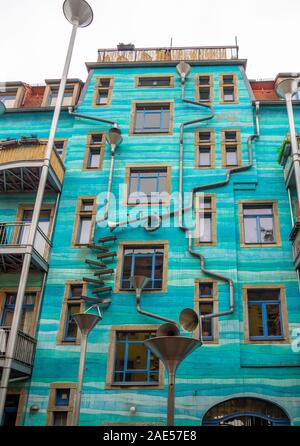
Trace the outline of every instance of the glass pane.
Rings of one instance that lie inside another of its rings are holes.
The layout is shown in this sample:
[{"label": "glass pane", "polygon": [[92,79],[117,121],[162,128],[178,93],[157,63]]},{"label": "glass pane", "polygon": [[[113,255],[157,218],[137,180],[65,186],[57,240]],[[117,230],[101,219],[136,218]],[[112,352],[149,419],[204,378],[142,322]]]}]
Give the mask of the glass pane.
[{"label": "glass pane", "polygon": [[162,131],[169,131],[170,119],[170,112],[169,108],[167,109],[162,111]]},{"label": "glass pane", "polygon": [[[212,318],[208,318],[210,319],[203,319],[202,322],[202,336],[205,337],[213,337],[213,322]],[[199,306],[199,314],[202,315],[207,315],[213,313],[213,304],[211,303],[200,303]]]},{"label": "glass pane", "polygon": [[210,142],[211,138],[211,133],[209,132],[199,132],[199,140],[201,143],[204,142]]},{"label": "glass pane", "polygon": [[148,351],[145,347],[144,344],[129,344],[128,349],[127,371],[128,370],[139,370],[137,369],[146,370],[148,367],[147,361],[148,355]]},{"label": "glass pane", "polygon": [[70,389],[66,389],[68,388],[64,389],[56,389],[56,393],[55,404],[57,406],[67,406],[69,405]]},{"label": "glass pane", "polygon": [[88,168],[98,168],[100,165],[100,156],[101,152],[100,149],[90,149],[90,151],[88,163]]},{"label": "glass pane", "polygon": [[199,297],[202,298],[213,298],[213,284],[211,283],[199,283]]},{"label": "glass pane", "polygon": [[134,126],[135,131],[143,131],[143,127],[144,113],[142,110],[138,110],[136,111],[135,120],[135,128]]},{"label": "glass pane", "polygon": [[161,126],[161,114],[160,112],[154,113],[156,112],[152,112],[150,113],[148,112],[144,114],[144,129],[159,129]]},{"label": "glass pane", "polygon": [[16,94],[10,94],[8,93],[4,95],[0,95],[0,101],[4,103],[6,108],[13,108],[15,104],[16,96]]},{"label": "glass pane", "polygon": [[202,101],[209,101],[210,99],[210,88],[205,88],[201,87],[199,90],[199,100]]},{"label": "glass pane", "polygon": [[144,193],[148,196],[152,195],[151,194],[151,192],[157,192],[157,177],[152,177],[142,176],[144,177],[140,177],[140,184],[139,191]]},{"label": "glass pane", "polygon": [[208,76],[200,76],[199,79],[199,85],[209,85],[210,83],[210,77]]},{"label": "glass pane", "polygon": [[224,93],[223,95],[223,99],[224,101],[228,101],[229,102],[234,101],[234,89],[230,87],[227,87],[223,89]]},{"label": "glass pane", "polygon": [[248,306],[249,316],[249,331],[250,337],[262,337],[264,334],[263,327],[262,310],[262,306],[259,304],[252,304]]},{"label": "glass pane", "polygon": [[124,361],[126,344],[117,342],[116,347],[115,366],[115,371],[118,372],[122,372],[124,369]]},{"label": "glass pane", "polygon": [[226,148],[226,165],[229,166],[235,166],[238,164],[237,149],[238,148]]},{"label": "glass pane", "polygon": [[234,131],[225,131],[225,140],[228,141],[235,141],[237,138],[237,133]]},{"label": "glass pane", "polygon": [[92,212],[94,207],[94,201],[92,200],[83,200],[82,203],[81,207],[81,211],[86,212]]},{"label": "glass pane", "polygon": [[260,300],[265,301],[279,301],[280,297],[278,289],[248,289],[247,292],[248,297],[248,301],[256,301]]},{"label": "glass pane", "polygon": [[92,221],[91,218],[81,218],[80,223],[78,238],[78,243],[81,244],[88,244],[90,240],[90,236],[91,230]]},{"label": "glass pane", "polygon": [[71,339],[76,339],[77,335],[77,325],[75,321],[72,316],[75,314],[80,312],[80,305],[68,305],[67,325],[66,329],[66,333],[65,337]]},{"label": "glass pane", "polygon": [[67,418],[68,412],[53,412],[53,426],[66,426],[67,424]]},{"label": "glass pane", "polygon": [[199,166],[210,166],[211,164],[211,153],[209,147],[208,149],[200,148],[199,151]]},{"label": "glass pane", "polygon": [[271,204],[271,206],[267,206],[263,205],[263,206],[256,205],[252,206],[244,205],[243,210],[244,215],[273,215],[273,208]]},{"label": "glass pane", "polygon": [[269,304],[267,306],[266,304],[267,316],[268,336],[282,336],[282,331],[280,315],[280,305],[278,304]]},{"label": "glass pane", "polygon": [[231,84],[235,81],[234,80],[232,75],[224,75],[223,78],[223,83],[226,84]]},{"label": "glass pane", "polygon": [[[211,215],[205,214],[204,217],[200,215],[199,216],[199,224],[200,232],[204,232],[199,234],[199,238],[200,242],[211,242],[212,240],[212,220]],[[201,222],[202,220],[202,224],[201,226]]]},{"label": "glass pane", "polygon": [[244,231],[245,243],[258,243],[257,230],[257,222],[256,218],[250,218],[244,217]]},{"label": "glass pane", "polygon": [[143,383],[147,382],[147,373],[143,372],[127,372],[125,375],[125,381],[130,383],[131,382]]},{"label": "glass pane", "polygon": [[69,298],[72,299],[80,299],[82,295],[83,289],[83,285],[71,285],[70,288],[70,293]]},{"label": "glass pane", "polygon": [[108,102],[109,90],[102,90],[98,91],[97,102],[96,100],[97,105],[106,105]]},{"label": "glass pane", "polygon": [[92,136],[91,134],[90,144],[94,145],[95,144],[102,144],[103,138],[103,134],[93,134]]},{"label": "glass pane", "polygon": [[99,87],[108,87],[110,86],[110,82],[112,80],[109,78],[102,78],[98,80],[98,83]]},{"label": "glass pane", "polygon": [[158,78],[152,77],[148,77],[150,78],[145,77],[141,77],[140,79],[139,77],[139,86],[169,86],[170,84],[170,77],[156,77]]},{"label": "glass pane", "polygon": [[[152,271],[153,257],[151,256],[137,256],[139,257],[135,257],[135,260],[134,275],[143,275],[149,278],[153,277],[152,276]],[[152,287],[151,279],[148,283],[147,288]]]},{"label": "glass pane", "polygon": [[271,217],[260,217],[259,221],[260,223],[261,243],[274,243],[275,241],[273,223],[273,218]]}]

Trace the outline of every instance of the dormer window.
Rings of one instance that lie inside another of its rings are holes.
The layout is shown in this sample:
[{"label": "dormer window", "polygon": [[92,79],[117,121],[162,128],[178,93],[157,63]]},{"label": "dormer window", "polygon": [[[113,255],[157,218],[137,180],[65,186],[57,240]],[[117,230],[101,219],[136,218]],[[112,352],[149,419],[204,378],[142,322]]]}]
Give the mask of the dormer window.
[{"label": "dormer window", "polygon": [[12,86],[12,83],[5,84],[5,88],[4,89],[0,89],[0,101],[5,105],[6,109],[9,109],[16,108],[20,107],[23,96],[24,90],[23,84],[19,82],[17,84],[13,84]]},{"label": "dormer window", "polygon": [[[65,88],[62,105],[63,107],[73,106],[76,104],[80,91],[80,81],[72,82],[69,81]],[[47,85],[44,94],[42,105],[44,107],[55,107],[58,95],[59,89],[59,81],[49,81],[45,80]]]}]

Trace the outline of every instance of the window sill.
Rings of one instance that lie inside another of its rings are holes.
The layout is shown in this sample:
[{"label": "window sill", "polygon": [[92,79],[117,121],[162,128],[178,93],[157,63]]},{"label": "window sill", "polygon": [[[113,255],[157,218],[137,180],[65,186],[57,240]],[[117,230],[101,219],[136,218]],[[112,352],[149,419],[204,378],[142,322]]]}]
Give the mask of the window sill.
[{"label": "window sill", "polygon": [[240,244],[241,248],[271,248],[282,247],[282,245],[281,243],[277,243],[261,244],[256,244],[258,243],[252,244],[248,244],[242,243]]},{"label": "window sill", "polygon": [[107,384],[105,385],[105,389],[110,390],[118,389],[119,390],[124,390],[131,389],[129,390],[149,389],[155,389],[160,390],[164,388],[164,383],[162,382],[163,383],[153,384],[146,384],[136,385],[138,384],[133,385],[129,384]]},{"label": "window sill", "polygon": [[290,344],[290,340],[285,338],[281,338],[283,339],[249,339],[245,340],[245,344],[270,344],[268,345],[277,344]]}]

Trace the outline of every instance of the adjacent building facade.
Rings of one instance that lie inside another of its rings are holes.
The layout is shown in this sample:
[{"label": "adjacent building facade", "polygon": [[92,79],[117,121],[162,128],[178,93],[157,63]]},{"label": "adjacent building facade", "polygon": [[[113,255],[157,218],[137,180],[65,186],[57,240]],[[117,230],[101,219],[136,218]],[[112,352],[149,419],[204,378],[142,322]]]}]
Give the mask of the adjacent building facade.
[{"label": "adjacent building facade", "polygon": [[[25,252],[32,251],[31,271],[27,285],[5,409],[4,424],[31,425],[71,425],[75,399],[80,350],[80,336],[72,316],[97,302],[101,305],[103,319],[90,333],[79,425],[164,425],[166,421],[167,380],[161,363],[145,347],[142,341],[154,335],[161,322],[137,312],[131,277],[138,273],[150,278],[141,299],[143,309],[177,321],[180,311],[188,307],[203,315],[227,311],[233,294],[233,313],[226,316],[206,319],[194,335],[203,338],[203,345],[182,363],[177,374],[175,419],[177,425],[300,425],[300,355],[297,341],[300,331],[299,260],[299,205],[289,147],[289,129],[285,103],[275,95],[276,82],[291,75],[283,72],[273,81],[249,81],[245,73],[246,61],[239,59],[237,47],[212,48],[136,49],[131,45],[112,50],[99,50],[97,63],[87,63],[88,77],[84,85],[78,78],[68,80],[39,223],[39,230],[33,246],[28,246],[27,239],[59,80],[46,80],[46,86],[30,86],[23,83],[6,83],[0,96],[7,109],[0,119],[0,367],[5,367],[7,342]],[[105,138],[113,124],[121,130],[122,140],[113,157]],[[192,65],[183,90],[176,67],[181,59]],[[300,132],[300,101],[295,96],[294,111],[296,126]],[[107,219],[105,209],[110,172],[112,176],[111,198]],[[180,186],[183,194],[183,224],[180,223]],[[191,245],[187,236],[187,226],[192,234]],[[201,254],[207,273],[196,254]],[[108,120],[101,123],[88,117]]]}]

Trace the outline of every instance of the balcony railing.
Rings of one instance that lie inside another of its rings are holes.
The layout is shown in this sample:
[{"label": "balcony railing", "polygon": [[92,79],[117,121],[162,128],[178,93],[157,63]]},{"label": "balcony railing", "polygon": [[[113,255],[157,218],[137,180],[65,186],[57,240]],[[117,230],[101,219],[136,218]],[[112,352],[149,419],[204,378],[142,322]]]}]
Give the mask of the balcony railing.
[{"label": "balcony railing", "polygon": [[98,62],[137,62],[178,61],[182,60],[189,61],[214,60],[227,60],[238,59],[238,46],[218,46],[214,47],[176,47],[172,48],[168,47],[156,48],[146,48],[112,49],[98,49]]},{"label": "balcony railing", "polygon": [[[30,336],[26,334],[21,331],[18,331],[16,345],[13,357],[14,360],[19,362],[27,366],[32,367],[34,358],[36,344],[36,340]],[[10,327],[0,327],[0,358],[5,358],[6,354],[7,343],[10,331]]]},{"label": "balcony railing", "polygon": [[[28,239],[30,230],[31,222],[0,222],[0,248],[7,247],[7,248],[24,247],[28,246]],[[39,227],[37,227],[37,232],[34,244],[34,249],[43,259],[47,261],[48,259],[51,245],[51,241],[49,239]]]}]

